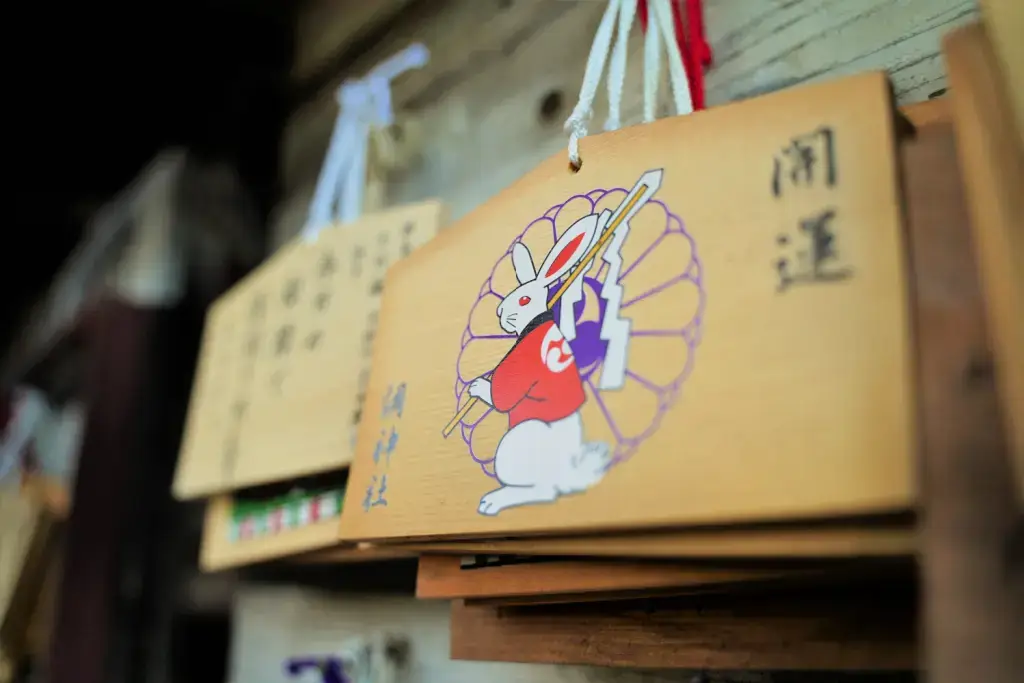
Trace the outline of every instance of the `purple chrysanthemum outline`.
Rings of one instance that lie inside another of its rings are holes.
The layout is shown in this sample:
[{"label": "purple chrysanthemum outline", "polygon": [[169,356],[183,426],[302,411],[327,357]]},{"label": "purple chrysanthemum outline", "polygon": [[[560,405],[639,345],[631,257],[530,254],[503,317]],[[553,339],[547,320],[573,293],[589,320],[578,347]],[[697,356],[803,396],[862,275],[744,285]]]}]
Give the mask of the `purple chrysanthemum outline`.
[{"label": "purple chrysanthemum outline", "polygon": [[[656,432],[665,413],[679,398],[683,386],[693,369],[695,351],[701,339],[701,330],[706,302],[706,294],[703,284],[703,268],[694,238],[687,232],[680,216],[674,213],[661,200],[651,199],[647,203],[659,206],[666,214],[666,228],[620,275],[620,282],[662,242],[665,236],[674,232],[681,234],[690,244],[690,260],[680,274],[641,294],[623,302],[623,308],[653,296],[681,281],[688,280],[696,285],[698,292],[698,306],[691,320],[679,330],[649,330],[631,331],[630,336],[681,336],[687,346],[687,358],[684,367],[672,381],[664,385],[657,385],[627,368],[627,376],[643,385],[660,399],[656,414],[647,429],[637,436],[625,437],[620,433],[611,413],[600,396],[600,392],[589,377],[584,382],[612,430],[617,440],[610,466],[628,459],[639,445]],[[507,339],[514,343],[515,334],[473,335],[471,328],[472,316],[477,306],[489,295],[501,299],[503,295],[493,290],[493,280],[498,267],[511,252],[513,246],[538,224],[545,222],[550,223],[554,240],[558,238],[556,220],[559,212],[574,200],[585,199],[590,203],[591,211],[602,198],[614,192],[629,193],[625,188],[596,189],[584,194],[575,195],[551,207],[542,215],[528,224],[496,261],[470,309],[467,324],[462,335],[459,354],[456,363],[456,375],[454,387],[455,404],[458,409],[466,387],[473,378],[463,379],[459,371],[462,355],[471,341],[483,339]],[[496,477],[493,468],[494,454],[487,458],[479,458],[473,450],[472,435],[475,428],[494,411],[490,407],[472,422],[461,422],[459,432],[473,459],[487,476]],[[600,278],[606,264],[602,263],[595,277]]]}]

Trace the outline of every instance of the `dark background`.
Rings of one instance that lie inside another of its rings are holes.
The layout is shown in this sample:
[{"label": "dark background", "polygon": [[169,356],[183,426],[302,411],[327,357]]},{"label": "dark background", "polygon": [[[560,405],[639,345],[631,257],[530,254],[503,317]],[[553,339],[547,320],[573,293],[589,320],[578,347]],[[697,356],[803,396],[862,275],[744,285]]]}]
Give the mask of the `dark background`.
[{"label": "dark background", "polygon": [[9,69],[4,98],[13,117],[8,117],[7,161],[14,205],[2,242],[4,302],[0,310],[0,349],[5,349],[28,304],[44,289],[79,238],[91,213],[130,181],[161,148],[181,144],[200,156],[230,161],[236,166],[265,216],[275,198],[278,140],[289,102],[288,76],[292,54],[293,18],[300,3],[286,0],[172,0],[153,2],[37,3],[9,14],[5,22]]}]

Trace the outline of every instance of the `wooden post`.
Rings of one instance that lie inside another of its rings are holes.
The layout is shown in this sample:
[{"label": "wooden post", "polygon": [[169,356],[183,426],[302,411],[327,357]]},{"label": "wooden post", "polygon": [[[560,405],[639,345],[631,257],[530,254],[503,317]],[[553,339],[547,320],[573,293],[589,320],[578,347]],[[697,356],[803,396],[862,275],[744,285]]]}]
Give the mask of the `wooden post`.
[{"label": "wooden post", "polygon": [[971,234],[951,127],[947,122],[919,126],[916,139],[904,150],[905,183],[916,316],[922,446],[919,478],[922,501],[920,519],[922,591],[922,667],[931,683],[961,683],[968,681],[1003,683],[1019,680],[1021,647],[1013,642],[1014,621],[1020,619],[1020,606],[1011,601],[1004,553],[1014,509],[1008,454],[994,382],[984,303],[972,249]]}]

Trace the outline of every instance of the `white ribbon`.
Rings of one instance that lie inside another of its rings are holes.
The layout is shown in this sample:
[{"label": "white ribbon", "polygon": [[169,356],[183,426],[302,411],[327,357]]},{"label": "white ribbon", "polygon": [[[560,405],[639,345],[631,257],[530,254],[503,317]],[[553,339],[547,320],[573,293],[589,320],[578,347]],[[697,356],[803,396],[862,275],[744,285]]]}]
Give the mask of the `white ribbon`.
[{"label": "white ribbon", "polygon": [[430,58],[426,46],[417,43],[412,45],[375,67],[363,79],[346,81],[338,90],[339,112],[310,206],[302,237],[313,242],[324,227],[334,222],[349,223],[360,217],[365,184],[370,128],[391,126],[394,118],[390,86],[393,79],[406,71],[424,66]]},{"label": "white ribbon", "polygon": [[[613,34],[618,28],[607,77],[609,112],[604,130],[615,130],[620,127],[621,105],[626,69],[629,36],[634,22],[636,11],[636,0],[610,0],[596,33],[588,58],[578,101],[564,126],[569,133],[568,153],[570,162],[575,169],[582,163],[579,151],[579,140],[588,134],[587,125],[593,114],[593,103],[613,42]],[[657,94],[660,77],[661,46],[664,42],[668,56],[670,79],[675,107],[678,116],[693,112],[692,100],[678,44],[675,40],[670,0],[648,0],[648,24],[644,49],[644,122],[655,120]]]},{"label": "white ribbon", "polygon": [[[594,38],[585,69],[583,81],[577,103],[564,126],[569,133],[569,161],[575,168],[580,165],[579,140],[588,134],[587,125],[593,113],[593,103],[611,46],[614,28],[623,3],[632,0],[609,0],[609,4],[603,16]],[[623,74],[625,69],[623,63]]]},{"label": "white ribbon", "polygon": [[621,105],[625,80],[629,38],[636,14],[636,7],[637,3],[633,0],[621,0],[620,5],[618,23],[618,33],[610,60],[607,81],[609,104],[609,111],[605,126],[606,131],[617,130],[621,125]]},{"label": "white ribbon", "polygon": [[0,482],[20,465],[24,454],[24,450],[32,438],[39,423],[49,415],[50,409],[49,404],[42,392],[30,387],[19,387],[15,393],[10,420],[0,440]]},{"label": "white ribbon", "polygon": [[[651,41],[653,35],[660,32],[661,40],[665,43],[668,60],[671,91],[677,116],[693,113],[693,103],[679,45],[676,39],[670,0],[648,0],[648,18],[647,39]],[[660,72],[660,56],[657,49],[647,50],[645,44],[645,80],[648,73],[653,69],[656,73]],[[655,55],[659,63],[657,67],[648,66],[646,59],[651,52]],[[652,99],[656,99],[659,78],[655,78],[653,90],[651,94]],[[645,112],[647,108],[647,90],[645,86]]]}]

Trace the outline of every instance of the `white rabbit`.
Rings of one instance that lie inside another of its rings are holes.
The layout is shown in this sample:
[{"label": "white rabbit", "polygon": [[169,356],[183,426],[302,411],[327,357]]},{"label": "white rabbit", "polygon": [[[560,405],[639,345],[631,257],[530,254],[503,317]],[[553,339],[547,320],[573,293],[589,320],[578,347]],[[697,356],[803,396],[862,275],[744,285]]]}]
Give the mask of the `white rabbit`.
[{"label": "white rabbit", "polygon": [[607,216],[592,214],[577,221],[560,236],[537,271],[528,248],[519,241],[512,247],[512,261],[519,285],[498,305],[497,312],[501,328],[518,336],[516,344],[496,367],[490,379],[478,378],[469,384],[470,395],[509,415],[509,429],[500,441],[495,454],[495,474],[503,486],[483,496],[477,511],[492,516],[508,507],[554,501],[558,496],[585,491],[602,479],[609,463],[609,447],[603,443],[584,443],[583,426],[579,412],[585,400],[583,384],[569,345],[548,308],[549,288],[577,267],[599,235]]}]

